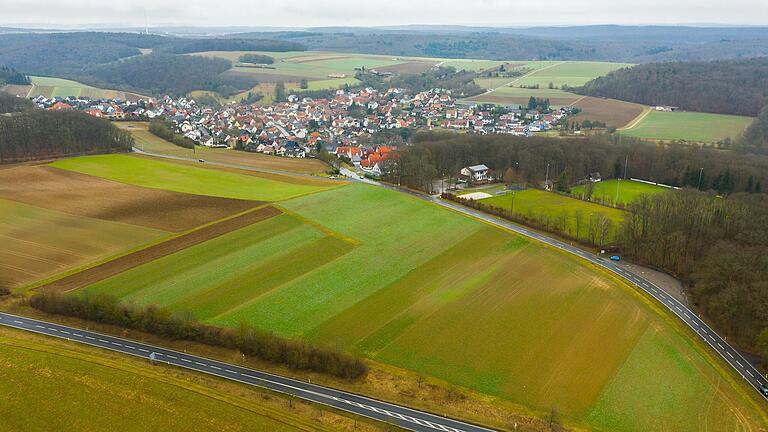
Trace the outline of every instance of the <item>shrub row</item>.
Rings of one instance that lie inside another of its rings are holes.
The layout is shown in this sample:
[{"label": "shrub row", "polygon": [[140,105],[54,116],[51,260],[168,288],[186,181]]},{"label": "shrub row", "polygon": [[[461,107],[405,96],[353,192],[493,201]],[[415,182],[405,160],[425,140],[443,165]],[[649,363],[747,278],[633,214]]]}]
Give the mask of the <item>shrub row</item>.
[{"label": "shrub row", "polygon": [[178,146],[183,148],[194,149],[195,143],[193,140],[175,133],[167,123],[162,121],[151,121],[149,127],[149,132]]},{"label": "shrub row", "polygon": [[205,325],[188,316],[180,315],[155,306],[141,307],[130,304],[123,304],[113,297],[106,295],[90,295],[76,296],[57,293],[42,293],[32,297],[29,302],[33,308],[49,313],[74,317],[136,330],[176,340],[185,340],[232,349],[238,349],[244,354],[277,364],[283,365],[295,370],[305,370],[323,373],[346,379],[355,379],[364,376],[368,370],[367,365],[359,359],[347,354],[324,348],[315,347],[300,341],[286,339],[242,323],[236,330]]}]

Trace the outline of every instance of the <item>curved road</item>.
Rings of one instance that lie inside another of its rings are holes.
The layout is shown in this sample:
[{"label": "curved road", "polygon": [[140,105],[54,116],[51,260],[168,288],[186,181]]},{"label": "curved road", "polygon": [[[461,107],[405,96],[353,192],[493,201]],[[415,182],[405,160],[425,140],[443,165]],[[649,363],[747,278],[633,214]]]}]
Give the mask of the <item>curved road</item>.
[{"label": "curved road", "polygon": [[153,363],[171,365],[267,389],[395,425],[408,430],[420,432],[489,432],[493,430],[401,406],[330,388],[247,368],[236,365],[99,333],[0,312],[0,325],[51,336],[143,358]]}]

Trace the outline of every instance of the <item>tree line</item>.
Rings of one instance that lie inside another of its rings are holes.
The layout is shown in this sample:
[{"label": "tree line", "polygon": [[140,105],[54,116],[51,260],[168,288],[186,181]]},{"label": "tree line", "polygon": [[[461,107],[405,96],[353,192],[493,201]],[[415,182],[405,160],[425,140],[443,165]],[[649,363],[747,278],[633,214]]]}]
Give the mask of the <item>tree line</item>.
[{"label": "tree line", "polygon": [[358,358],[338,351],[313,346],[301,341],[287,339],[258,329],[244,323],[234,329],[215,327],[204,324],[186,315],[174,314],[168,310],[152,306],[142,307],[121,303],[113,297],[106,295],[86,295],[79,296],[51,292],[38,294],[30,298],[30,306],[47,313],[73,317],[140,331],[175,340],[184,340],[232,349],[238,349],[244,354],[297,370],[305,370],[327,374],[346,379],[356,379],[365,375],[368,370],[367,365]]},{"label": "tree line", "polygon": [[650,105],[677,106],[685,110],[750,116],[755,117],[762,108],[768,104],[768,57],[747,59],[710,61],[692,61],[643,64],[614,71],[605,76],[596,78],[575,91],[589,96],[605,97]]},{"label": "tree line", "polygon": [[628,213],[620,229],[619,238],[626,255],[633,257],[636,261],[662,269],[680,277],[686,283],[691,300],[724,333],[745,348],[756,350],[768,360],[768,254],[768,197],[764,194],[735,194],[724,198],[691,189],[686,189],[663,194],[645,195],[628,205]]},{"label": "tree line", "polygon": [[764,192],[768,182],[768,157],[683,145],[657,145],[630,138],[604,134],[580,138],[546,137],[518,137],[507,135],[492,135],[484,136],[449,133],[428,132],[416,134],[412,139],[412,145],[399,149],[397,161],[389,165],[383,174],[383,180],[430,192],[435,181],[442,178],[455,178],[463,167],[484,163],[499,176],[511,170],[520,182],[538,185],[544,181],[548,170],[551,181],[563,177],[563,182],[569,185],[574,184],[591,173],[598,172],[605,178],[617,178],[625,176],[681,187],[687,186],[707,190],[715,190],[721,195],[739,192]]},{"label": "tree line", "polygon": [[148,129],[150,133],[155,135],[180,147],[190,149],[194,149],[196,144],[195,141],[179,134],[175,133],[172,127],[172,123],[167,121],[155,120],[150,122]]},{"label": "tree line", "polygon": [[119,129],[105,119],[100,119],[80,112],[62,111],[32,110],[10,115],[0,116],[0,163],[4,163],[43,159],[75,155],[129,152],[135,141],[129,133]]},{"label": "tree line", "polygon": [[14,95],[1,91],[0,92],[0,114],[18,112],[28,110],[33,108],[33,103],[29,100],[25,98],[17,97]]},{"label": "tree line", "polygon": [[243,63],[262,64],[274,64],[274,58],[270,56],[258,54],[248,53],[249,54],[244,54],[239,57],[239,61]]},{"label": "tree line", "polygon": [[12,68],[5,66],[0,66],[0,84],[23,85],[30,85],[31,81],[28,76]]}]

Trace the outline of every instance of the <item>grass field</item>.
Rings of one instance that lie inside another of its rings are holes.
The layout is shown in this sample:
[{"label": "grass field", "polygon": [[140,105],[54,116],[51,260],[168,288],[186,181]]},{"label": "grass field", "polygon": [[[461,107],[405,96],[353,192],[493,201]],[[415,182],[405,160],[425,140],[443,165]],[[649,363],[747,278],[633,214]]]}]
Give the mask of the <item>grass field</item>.
[{"label": "grass field", "polygon": [[336,185],[331,183],[327,186],[322,186],[315,182],[304,184],[299,180],[286,181],[273,179],[278,176],[262,176],[212,169],[199,168],[195,166],[127,155],[100,155],[58,160],[50,165],[60,168],[139,186],[195,194],[228,198],[265,201],[278,201],[305,194],[317,192]]},{"label": "grass field", "polygon": [[[296,402],[290,407],[282,398],[271,396],[234,384],[219,382],[177,369],[149,367],[146,361],[47,338],[20,331],[2,328],[0,334],[0,430],[29,432],[63,430],[94,431],[114,430],[128,431],[167,430],[225,431],[233,432],[257,430],[283,432],[352,429],[353,421],[327,412],[317,417],[317,410]],[[362,424],[362,429],[373,430],[370,425]]]},{"label": "grass field", "polygon": [[143,96],[128,92],[113,90],[106,90],[93,87],[73,81],[59,78],[43,77],[32,76],[31,78],[33,86],[29,94],[30,97],[40,95],[50,98],[55,97],[66,97],[70,96],[79,97],[88,97],[92,99],[108,98],[107,99],[117,98],[125,100],[135,100],[143,97]]},{"label": "grass field", "polygon": [[[298,337],[360,353],[375,360],[411,370],[522,404],[544,414],[554,407],[571,422],[588,427],[616,427],[611,430],[724,430],[732,426],[753,431],[760,422],[757,412],[703,354],[625,287],[571,258],[540,245],[395,191],[355,184],[284,201],[279,204],[289,212],[87,287],[85,291],[109,292],[138,303],[154,303],[193,313],[212,324],[232,326],[244,321],[286,336]],[[659,383],[674,383],[672,394],[644,382],[651,372]],[[624,402],[643,401],[643,408],[629,416]],[[628,391],[632,395],[617,394],[616,388]],[[647,342],[650,329],[658,333]]]},{"label": "grass field", "polygon": [[303,174],[313,174],[325,172],[328,168],[324,163],[316,159],[278,157],[256,153],[198,146],[193,150],[177,146],[156,136],[148,131],[148,123],[136,122],[120,122],[115,124],[120,128],[130,131],[136,142],[136,146],[145,151],[153,153],[191,158],[203,158],[210,161],[235,164],[259,168],[291,172]]},{"label": "grass field", "polygon": [[131,248],[155,240],[168,234],[164,231],[127,224],[71,215],[52,210],[48,210],[0,198],[0,239],[3,246],[0,250],[0,286],[9,287],[17,287],[92,261],[109,256],[119,251]]},{"label": "grass field", "polygon": [[581,61],[579,62],[560,62],[551,67],[541,69],[530,74],[516,82],[514,86],[529,86],[538,85],[542,88],[547,88],[551,82],[557,89],[563,86],[580,86],[593,79],[607,74],[612,71],[625,67],[631,67],[631,64],[602,62],[595,62]]},{"label": "grass field", "polygon": [[576,237],[576,212],[581,211],[583,218],[582,225],[579,229],[578,237],[584,239],[588,237],[587,225],[591,214],[603,213],[612,221],[613,225],[609,237],[609,241],[613,240],[618,227],[623,219],[623,211],[616,209],[549,192],[536,189],[527,189],[527,190],[486,198],[479,201],[484,204],[505,209],[511,209],[514,204],[513,212],[520,215],[536,218],[548,218],[555,227],[557,218],[562,217],[565,222],[565,231],[570,235]]},{"label": "grass field", "polygon": [[733,138],[738,137],[751,122],[752,118],[739,116],[693,112],[667,112],[651,111],[633,127],[620,131],[625,135],[640,138],[665,141],[680,140],[707,143],[715,142],[729,137]]},{"label": "grass field", "polygon": [[[660,186],[628,180],[618,181],[620,180],[608,180],[593,184],[592,197],[604,203],[613,204],[616,199],[616,195],[618,190],[618,204],[627,205],[642,195],[647,194],[653,194],[666,192],[671,189]],[[583,196],[585,189],[583,185],[572,188],[571,193],[577,196]]]},{"label": "grass field", "polygon": [[622,128],[626,126],[636,118],[642,114],[648,108],[639,104],[612,99],[589,97],[584,97],[572,105],[582,111],[571,119],[581,123],[585,120],[604,122],[608,127]]},{"label": "grass field", "polygon": [[557,89],[528,89],[516,87],[501,87],[490,93],[477,96],[467,99],[467,101],[474,102],[491,103],[501,105],[521,105],[526,106],[531,96],[538,98],[549,99],[552,106],[560,106],[569,105],[579,100],[581,96],[576,94]]}]

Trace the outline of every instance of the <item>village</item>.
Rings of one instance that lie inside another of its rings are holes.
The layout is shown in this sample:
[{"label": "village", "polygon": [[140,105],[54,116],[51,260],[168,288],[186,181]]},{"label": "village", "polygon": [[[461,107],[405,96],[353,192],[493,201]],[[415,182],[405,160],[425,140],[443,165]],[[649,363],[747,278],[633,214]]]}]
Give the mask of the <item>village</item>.
[{"label": "village", "polygon": [[337,90],[332,98],[322,99],[301,98],[291,94],[283,101],[264,106],[233,103],[217,108],[202,105],[190,98],[151,98],[132,101],[112,100],[91,100],[87,98],[46,98],[41,96],[31,99],[41,108],[52,110],[76,110],[115,121],[164,119],[171,122],[175,131],[202,146],[228,148],[279,156],[300,158],[315,157],[322,150],[335,155],[368,174],[375,176],[381,175],[383,163],[391,157],[397,145],[404,144],[412,130],[443,130],[477,134],[505,134],[528,136],[556,128],[558,123],[571,113],[569,106],[545,113],[517,108],[495,107],[491,105],[464,105],[457,102],[448,90],[435,89],[411,95],[400,89],[392,88],[382,92],[373,89]]}]

